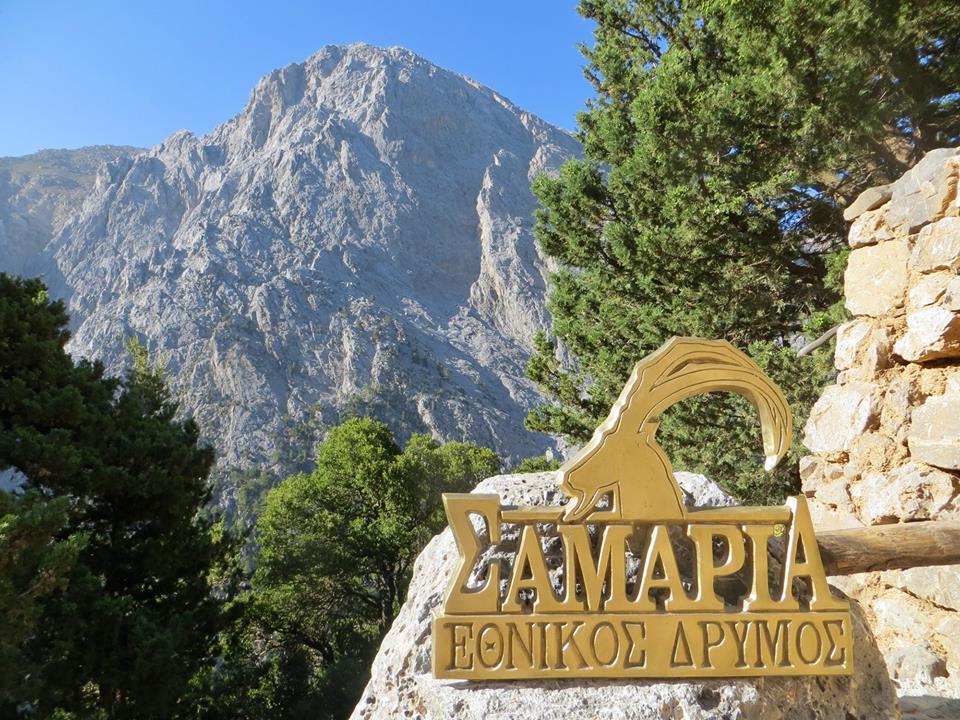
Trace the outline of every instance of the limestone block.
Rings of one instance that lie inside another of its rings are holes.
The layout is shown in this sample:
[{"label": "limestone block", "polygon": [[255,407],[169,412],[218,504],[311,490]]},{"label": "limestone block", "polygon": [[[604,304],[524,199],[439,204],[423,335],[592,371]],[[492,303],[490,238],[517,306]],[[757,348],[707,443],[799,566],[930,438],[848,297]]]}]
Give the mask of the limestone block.
[{"label": "limestone block", "polygon": [[956,394],[960,393],[960,374],[957,367],[952,368],[953,372],[947,375],[945,383],[945,389],[943,394]]},{"label": "limestone block", "polygon": [[960,356],[960,315],[938,304],[907,313],[907,332],[894,344],[894,353],[908,362],[923,362],[939,358]]},{"label": "limestone block", "polygon": [[837,331],[834,359],[836,368],[844,373],[844,379],[857,379],[872,381],[880,370],[886,369],[892,365],[892,356],[893,343],[889,328],[876,326],[870,319],[861,318],[842,325]]},{"label": "limestone block", "polygon": [[946,217],[938,221],[923,227],[918,236],[912,253],[909,262],[910,269],[923,273],[927,273],[939,270],[946,270],[954,272],[960,267],[960,217]]},{"label": "limestone block", "polygon": [[874,379],[880,370],[886,369],[892,365],[893,340],[887,328],[881,327],[875,329],[869,337],[858,364],[848,371],[853,375],[869,381]]},{"label": "limestone block", "polygon": [[819,501],[833,508],[837,508],[849,512],[853,512],[849,490],[849,478],[843,466],[827,462],[816,456],[805,456],[800,462],[801,490],[809,497],[814,497]]},{"label": "limestone block", "polygon": [[848,235],[848,242],[851,248],[856,248],[874,244],[892,239],[894,236],[886,225],[886,214],[884,208],[863,213],[852,223]]},{"label": "limestone block", "polygon": [[892,184],[888,184],[869,188],[861,193],[844,211],[844,220],[851,221],[859,217],[864,213],[878,208],[887,202],[891,198],[892,192]]},{"label": "limestone block", "polygon": [[834,359],[835,367],[840,371],[851,367],[856,364],[857,359],[870,336],[874,328],[873,323],[867,319],[858,319],[841,325],[837,332]]},{"label": "limestone block", "polygon": [[909,290],[907,304],[908,309],[914,309],[934,304],[943,297],[950,282],[959,278],[951,272],[935,272],[931,274],[922,276]]},{"label": "limestone block", "polygon": [[920,396],[920,390],[916,381],[913,377],[905,374],[893,379],[887,386],[883,396],[880,420],[880,429],[891,438],[899,437],[901,429],[909,425],[913,408]]},{"label": "limestone block", "polygon": [[[818,532],[831,530],[860,528],[865,526],[852,509],[852,505],[847,509],[839,509],[821,502],[814,496],[808,502],[814,526]],[[844,575],[831,580],[843,591],[849,593],[845,585],[847,580]]]},{"label": "limestone block", "polygon": [[867,524],[876,524],[936,519],[949,505],[954,495],[954,476],[937,469],[915,462],[885,473],[868,473],[852,491],[851,496],[860,503],[859,516]]},{"label": "limestone block", "polygon": [[844,277],[845,306],[853,315],[881,316],[891,314],[898,308],[903,306],[908,281],[907,262],[910,254],[907,240],[894,240],[880,244],[856,249],[851,252]]},{"label": "limestone block", "polygon": [[831,507],[841,511],[850,512],[854,511],[853,505],[851,501],[850,486],[847,476],[842,472],[838,474],[834,473],[824,476],[823,480],[817,487],[816,496],[819,501]]},{"label": "limestone block", "polygon": [[719,507],[731,506],[736,504],[736,500],[715,482],[703,474],[680,471],[676,471],[674,475],[684,494],[684,503],[687,507],[696,508]]},{"label": "limestone block", "polygon": [[801,458],[798,465],[799,474],[801,481],[801,489],[807,497],[812,497],[815,493],[817,488],[823,477],[825,462],[823,459],[817,456],[808,455]]},{"label": "limestone block", "polygon": [[[960,611],[960,565],[949,565],[911,568],[906,570],[886,571],[881,574],[881,580],[893,586],[910,588],[910,592],[917,597],[935,604],[942,608]],[[960,635],[956,641],[960,644]]]},{"label": "limestone block", "polygon": [[918,644],[901,648],[887,658],[887,664],[892,676],[897,679],[907,679],[927,683],[932,683],[936,677],[945,677],[949,676],[944,659],[936,652],[929,642],[924,641]]},{"label": "limestone block", "polygon": [[908,442],[911,456],[915,459],[940,468],[955,470],[960,469],[960,394],[952,393],[943,395],[930,397],[912,413]]},{"label": "limestone block", "polygon": [[823,473],[824,459],[815,455],[804,455],[800,460],[798,467],[800,474],[800,488],[808,497],[812,496],[817,487],[817,483]]},{"label": "limestone block", "polygon": [[[956,613],[951,613],[943,617],[938,618],[934,628],[935,632],[939,635],[938,639],[947,651],[948,655],[956,662],[960,662],[960,616]],[[960,580],[960,566],[948,566],[944,569],[951,570],[957,575],[954,584]],[[960,697],[960,691],[956,694]]]},{"label": "limestone block", "polygon": [[913,233],[926,224],[940,219],[947,210],[956,190],[957,172],[953,159],[957,154],[957,148],[943,148],[928,152],[921,161],[893,184],[891,198],[887,206],[887,222],[890,228],[906,234]]},{"label": "limestone block", "polygon": [[878,388],[875,384],[860,382],[850,382],[842,386],[836,385],[827,387],[812,409],[804,430],[804,445],[814,453],[834,453],[847,451],[854,440],[872,425],[879,416]]},{"label": "limestone block", "polygon": [[929,633],[929,621],[918,608],[918,604],[915,599],[901,591],[894,590],[875,600],[871,605],[872,610],[876,621],[873,625],[876,632],[888,632],[917,641],[924,639]]},{"label": "limestone block", "polygon": [[956,276],[951,279],[945,289],[943,299],[943,306],[952,311],[960,311],[960,276]]},{"label": "limestone block", "polygon": [[[957,680],[960,656],[960,619],[955,612],[943,610],[920,598],[915,586],[907,586],[902,590],[888,587],[882,596],[870,602],[875,621],[872,625],[893,673],[897,663],[891,663],[901,650],[931,644],[936,654],[945,660],[950,678],[931,672],[933,683],[922,671],[922,667],[900,665],[898,680],[905,720],[930,720],[960,717],[960,684]],[[911,677],[911,669],[918,674]]]}]

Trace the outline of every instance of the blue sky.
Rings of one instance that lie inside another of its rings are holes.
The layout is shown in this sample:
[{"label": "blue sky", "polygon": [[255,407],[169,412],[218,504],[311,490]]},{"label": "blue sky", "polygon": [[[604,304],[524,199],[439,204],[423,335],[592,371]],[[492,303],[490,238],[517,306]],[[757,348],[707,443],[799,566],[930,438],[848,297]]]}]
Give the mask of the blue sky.
[{"label": "blue sky", "polygon": [[241,109],[257,80],[274,68],[305,59],[323,45],[362,41],[382,46],[403,45],[441,66],[466,74],[561,127],[574,129],[576,113],[591,95],[577,44],[591,42],[591,25],[576,13],[576,0],[395,1],[353,0],[303,2],[282,0],[202,0],[118,1],[0,0],[0,156],[25,154],[40,149],[111,143],[152,146],[179,128],[203,134]]}]

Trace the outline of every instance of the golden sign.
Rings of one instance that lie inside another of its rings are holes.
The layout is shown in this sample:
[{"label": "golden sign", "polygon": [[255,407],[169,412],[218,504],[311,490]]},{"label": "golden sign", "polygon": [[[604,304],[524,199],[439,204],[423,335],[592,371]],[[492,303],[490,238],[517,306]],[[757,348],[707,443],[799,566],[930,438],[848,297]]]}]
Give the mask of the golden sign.
[{"label": "golden sign", "polygon": [[[830,594],[804,496],[790,498],[784,507],[686,508],[670,462],[655,440],[660,414],[676,402],[704,392],[729,391],[745,395],[759,412],[768,471],[788,452],[792,429],[790,409],[782,393],[751,359],[725,342],[676,337],[638,364],[607,418],[590,442],[560,470],[561,489],[570,499],[565,507],[504,507],[496,495],[444,494],[444,505],[461,559],[445,595],[442,614],[433,620],[433,671],[436,678],[476,680],[548,678],[671,678],[851,674],[853,665],[853,640],[848,602]],[[783,527],[787,528],[780,558],[770,550]],[[510,568],[500,562],[508,549],[515,554]],[[557,549],[553,554],[544,551],[545,541]]]}]

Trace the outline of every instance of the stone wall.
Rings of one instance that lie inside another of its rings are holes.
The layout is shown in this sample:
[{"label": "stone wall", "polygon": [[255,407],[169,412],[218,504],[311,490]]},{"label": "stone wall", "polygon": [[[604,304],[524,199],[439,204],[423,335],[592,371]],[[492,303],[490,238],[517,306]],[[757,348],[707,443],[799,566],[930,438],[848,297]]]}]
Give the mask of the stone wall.
[{"label": "stone wall", "polygon": [[[892,185],[869,190],[848,208],[850,256],[845,275],[845,303],[854,318],[837,332],[835,361],[838,375],[813,408],[805,430],[804,443],[813,454],[800,463],[803,486],[819,529],[917,521],[960,518],[960,222],[957,192],[960,157],[959,149],[930,151],[919,164]],[[960,651],[960,566],[865,574],[837,580],[837,584],[864,603],[893,678],[899,683],[905,717],[960,717]]]}]

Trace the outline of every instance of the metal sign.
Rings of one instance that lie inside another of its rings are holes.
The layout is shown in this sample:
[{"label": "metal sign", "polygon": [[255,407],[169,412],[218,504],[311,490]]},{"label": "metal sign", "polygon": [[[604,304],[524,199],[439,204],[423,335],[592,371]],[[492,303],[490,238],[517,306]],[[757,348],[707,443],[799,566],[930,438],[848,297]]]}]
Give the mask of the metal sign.
[{"label": "metal sign", "polygon": [[[569,501],[564,507],[503,507],[497,495],[445,494],[444,505],[461,559],[446,593],[441,614],[433,620],[433,671],[436,678],[479,680],[550,678],[671,678],[851,674],[853,665],[853,640],[848,602],[831,595],[804,496],[790,498],[783,507],[686,508],[669,460],[655,440],[660,414],[673,404],[702,392],[731,391],[747,397],[759,413],[768,471],[788,452],[792,429],[790,409],[782,393],[751,359],[725,342],[676,337],[637,365],[606,420],[596,431],[591,441],[560,470],[560,484]],[[784,529],[780,555],[770,552]]]}]

